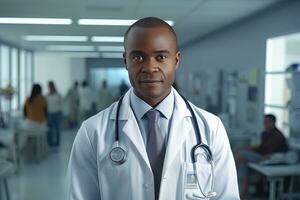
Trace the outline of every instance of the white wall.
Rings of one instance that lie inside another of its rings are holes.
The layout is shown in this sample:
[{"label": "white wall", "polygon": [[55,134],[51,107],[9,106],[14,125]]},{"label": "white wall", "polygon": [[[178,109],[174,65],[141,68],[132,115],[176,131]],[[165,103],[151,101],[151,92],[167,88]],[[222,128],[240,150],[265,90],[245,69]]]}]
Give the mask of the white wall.
[{"label": "white wall", "polygon": [[81,58],[72,58],[71,61],[71,77],[72,81],[79,81],[80,84],[83,80],[87,79],[87,71],[85,59]]},{"label": "white wall", "polygon": [[34,62],[35,69],[34,70],[34,82],[39,83],[42,85],[44,95],[48,93],[47,83],[50,79],[54,81],[59,92],[64,96],[72,85],[74,80],[82,81],[86,77],[85,66],[85,62],[83,58],[72,58],[62,55],[57,54],[59,53],[47,53],[41,52],[43,53],[36,52]]},{"label": "white wall", "polygon": [[[237,69],[243,71],[255,67],[260,68],[263,73],[260,73],[259,87],[259,101],[257,121],[255,126],[257,130],[261,130],[264,110],[264,77],[266,50],[266,40],[269,38],[296,32],[300,32],[300,14],[299,10],[300,6],[300,1],[296,0],[289,0],[258,15],[231,26],[218,32],[192,42],[183,47],[181,55],[182,54],[181,68],[179,70],[178,77],[179,86],[184,86],[185,78],[188,73],[196,72],[196,71],[207,74],[210,74],[209,80],[217,81],[217,69]],[[206,88],[206,90],[216,91],[216,88]],[[243,109],[243,104],[238,107]]]}]

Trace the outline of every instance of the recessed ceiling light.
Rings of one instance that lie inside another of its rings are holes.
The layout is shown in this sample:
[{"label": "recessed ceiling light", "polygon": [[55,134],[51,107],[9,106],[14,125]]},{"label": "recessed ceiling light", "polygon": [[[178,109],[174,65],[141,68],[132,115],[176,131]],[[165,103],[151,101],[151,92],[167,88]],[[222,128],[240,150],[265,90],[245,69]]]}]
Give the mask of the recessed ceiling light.
[{"label": "recessed ceiling light", "polygon": [[0,18],[0,24],[32,24],[49,25],[68,25],[72,24],[72,20],[71,19],[61,18]]},{"label": "recessed ceiling light", "polygon": [[88,37],[86,36],[65,36],[43,35],[28,35],[23,38],[27,41],[48,41],[65,42],[84,42],[88,41]]},{"label": "recessed ceiling light", "polygon": [[73,45],[48,45],[46,49],[50,51],[95,51],[95,47],[93,46],[85,46],[77,45],[79,46]]},{"label": "recessed ceiling light", "polygon": [[[133,23],[137,21],[138,20],[133,20],[115,19],[79,19],[78,22],[79,25],[98,25],[115,26],[129,26],[133,24]],[[172,26],[174,25],[174,21],[166,20],[167,23]]]},{"label": "recessed ceiling light", "polygon": [[79,19],[78,22],[79,25],[99,25],[116,26],[129,26],[135,22],[137,20],[128,20],[112,19]]},{"label": "recessed ceiling light", "polygon": [[124,37],[116,36],[93,36],[91,39],[92,42],[122,42],[124,41]]},{"label": "recessed ceiling light", "polygon": [[123,58],[123,54],[121,53],[103,53],[102,52],[101,57],[106,58]]},{"label": "recessed ceiling light", "polygon": [[124,47],[122,46],[98,46],[98,51],[104,51],[111,52],[109,51],[123,52],[124,51]]}]

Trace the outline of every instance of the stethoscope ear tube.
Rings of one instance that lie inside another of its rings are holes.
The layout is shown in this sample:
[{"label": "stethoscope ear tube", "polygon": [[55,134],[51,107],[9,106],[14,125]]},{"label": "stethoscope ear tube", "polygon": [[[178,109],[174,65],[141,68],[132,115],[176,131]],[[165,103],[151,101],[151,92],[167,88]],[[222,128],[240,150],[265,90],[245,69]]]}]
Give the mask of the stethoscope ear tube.
[{"label": "stethoscope ear tube", "polygon": [[125,95],[121,96],[118,102],[116,114],[115,129],[116,127],[115,141],[119,141],[119,115],[120,109],[124,96]]},{"label": "stethoscope ear tube", "polygon": [[192,163],[195,163],[196,161],[196,149],[198,148],[202,148],[206,151],[207,155],[207,160],[211,162],[212,160],[212,154],[210,148],[206,145],[202,143],[202,140],[199,127],[198,124],[196,116],[191,106],[187,100],[184,96],[180,94],[183,100],[185,101],[186,105],[191,113],[193,122],[195,129],[196,135],[195,133],[197,140],[197,144],[192,148],[191,153],[191,159]]}]

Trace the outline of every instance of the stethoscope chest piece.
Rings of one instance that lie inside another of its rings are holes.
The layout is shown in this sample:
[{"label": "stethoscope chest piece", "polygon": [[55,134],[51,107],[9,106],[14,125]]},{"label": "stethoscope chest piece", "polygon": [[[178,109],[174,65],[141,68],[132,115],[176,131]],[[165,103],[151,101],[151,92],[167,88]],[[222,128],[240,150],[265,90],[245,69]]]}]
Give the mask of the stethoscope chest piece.
[{"label": "stethoscope chest piece", "polygon": [[126,160],[127,154],[125,150],[121,147],[119,146],[118,141],[111,150],[109,155],[110,159],[114,164],[119,165],[123,164]]}]

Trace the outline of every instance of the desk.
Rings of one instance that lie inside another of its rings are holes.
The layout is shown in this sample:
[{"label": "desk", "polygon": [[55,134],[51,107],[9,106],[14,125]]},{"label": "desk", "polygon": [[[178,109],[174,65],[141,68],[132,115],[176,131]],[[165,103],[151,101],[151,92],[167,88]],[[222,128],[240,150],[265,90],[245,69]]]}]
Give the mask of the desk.
[{"label": "desk", "polygon": [[269,200],[275,200],[276,196],[276,182],[280,182],[280,186],[279,186],[282,191],[283,187],[283,178],[287,176],[295,176],[300,175],[300,163],[292,165],[262,165],[253,163],[249,163],[248,166],[252,169],[266,176],[269,182],[270,182],[269,195]]}]

